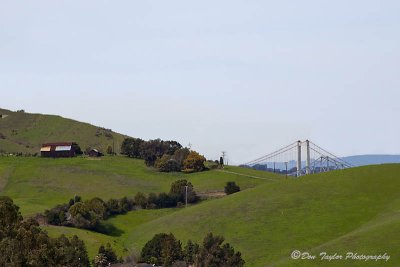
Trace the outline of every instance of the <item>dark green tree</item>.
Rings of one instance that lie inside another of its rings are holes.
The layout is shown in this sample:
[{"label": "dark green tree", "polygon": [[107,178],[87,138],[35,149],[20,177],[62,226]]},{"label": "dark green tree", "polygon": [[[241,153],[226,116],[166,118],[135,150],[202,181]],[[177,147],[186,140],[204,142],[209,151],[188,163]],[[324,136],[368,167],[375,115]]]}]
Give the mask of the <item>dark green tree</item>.
[{"label": "dark green tree", "polygon": [[121,154],[126,155],[130,157],[137,158],[142,158],[141,155],[142,155],[141,148],[142,145],[145,141],[139,138],[125,138],[121,146]]},{"label": "dark green tree", "polygon": [[46,216],[47,222],[48,223],[54,225],[63,225],[66,221],[66,214],[68,211],[70,207],[70,205],[68,204],[61,204],[63,205],[58,205],[55,207],[49,210],[46,210],[44,214]]},{"label": "dark green tree", "polygon": [[96,214],[99,219],[105,219],[107,216],[107,207],[105,202],[100,198],[97,197],[85,202],[84,203],[89,211],[94,212],[92,213]]},{"label": "dark green tree", "polygon": [[147,242],[143,248],[141,253],[141,257],[144,262],[159,265],[167,266],[171,266],[173,262],[178,261],[183,259],[183,254],[181,245],[180,241],[176,239],[172,233],[170,234],[161,233],[155,235],[151,240]]},{"label": "dark green tree", "polygon": [[173,157],[179,165],[179,168],[182,169],[184,160],[185,160],[190,153],[190,150],[187,148],[183,148],[176,150],[173,156]]},{"label": "dark green tree", "polygon": [[173,156],[166,154],[165,154],[160,158],[158,158],[155,162],[155,163],[154,167],[158,169],[159,171],[164,172],[176,172],[180,171],[180,165],[173,157]]},{"label": "dark green tree", "polygon": [[143,208],[146,208],[148,201],[146,197],[143,193],[139,192],[135,195],[134,200],[135,204]]},{"label": "dark green tree", "polygon": [[188,194],[187,200],[188,198],[188,203],[193,203],[197,201],[198,201],[198,197],[195,192],[192,184],[185,179],[181,179],[176,181],[171,184],[171,186],[169,194],[172,198],[176,200],[176,202],[180,202],[185,203],[186,194],[186,190],[185,186],[188,186],[187,192]]},{"label": "dark green tree", "polygon": [[233,248],[227,243],[223,244],[224,240],[223,236],[214,236],[211,232],[203,239],[203,244],[195,258],[195,266],[198,267],[242,267],[245,262],[241,257],[241,253],[237,252],[235,253]]},{"label": "dark green tree", "polygon": [[164,149],[164,153],[170,155],[174,155],[174,153],[178,150],[182,148],[182,146],[179,142],[170,140],[172,141],[164,141],[163,143]]},{"label": "dark green tree", "polygon": [[0,197],[0,266],[60,266],[83,267],[90,266],[85,246],[82,241],[75,236],[70,240],[64,236],[54,239],[49,237],[46,232],[42,231],[37,221],[31,218],[24,221],[19,212],[19,208],[15,205],[11,199],[7,197]]},{"label": "dark green tree", "polygon": [[102,245],[99,248],[98,253],[93,262],[94,266],[97,267],[102,267],[109,266],[112,264],[119,263],[118,257],[117,256],[115,252],[109,243],[107,243],[106,246]]},{"label": "dark green tree", "polygon": [[159,208],[167,208],[174,207],[177,205],[177,201],[168,194],[164,193],[160,193],[157,198],[156,202],[156,206]]},{"label": "dark green tree", "polygon": [[238,185],[237,186],[235,182],[231,181],[229,183],[228,181],[224,189],[224,192],[228,195],[235,193],[240,191],[240,187]]},{"label": "dark green tree", "polygon": [[102,219],[102,215],[98,214],[93,210],[92,211],[91,207],[86,203],[79,202],[70,207],[69,212],[70,213],[72,217],[70,221],[71,224],[79,228],[90,229],[92,230],[97,228],[100,224],[100,220]]},{"label": "dark green tree", "polygon": [[150,140],[146,142],[142,143],[140,148],[141,150],[141,158],[145,159],[145,164],[148,166],[154,166],[156,160],[164,155],[166,151],[166,148],[163,141],[159,139],[153,139],[155,140]]},{"label": "dark green tree", "polygon": [[14,233],[15,229],[19,226],[23,219],[19,211],[19,207],[15,205],[14,204],[11,198],[10,198],[6,196],[0,196],[0,240]]},{"label": "dark green tree", "polygon": [[47,266],[90,266],[90,263],[85,246],[82,240],[80,240],[75,234],[70,240],[63,235],[57,238],[52,241],[53,253],[58,260],[62,262],[62,265],[58,265],[56,264]]},{"label": "dark green tree", "polygon": [[78,144],[74,142],[73,144],[72,142],[72,149],[74,150],[76,155],[82,155],[83,153],[83,152]]},{"label": "dark green tree", "polygon": [[199,252],[200,247],[199,246],[198,244],[193,242],[190,240],[189,239],[183,251],[184,260],[186,263],[191,265],[194,264],[196,257],[196,256]]}]

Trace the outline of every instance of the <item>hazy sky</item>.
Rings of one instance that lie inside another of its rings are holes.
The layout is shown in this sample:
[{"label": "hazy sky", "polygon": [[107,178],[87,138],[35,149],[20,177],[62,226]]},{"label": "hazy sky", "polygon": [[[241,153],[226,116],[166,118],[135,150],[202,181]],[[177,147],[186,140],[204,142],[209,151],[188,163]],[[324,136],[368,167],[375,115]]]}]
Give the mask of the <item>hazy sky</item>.
[{"label": "hazy sky", "polygon": [[338,155],[377,153],[400,153],[400,1],[232,1],[70,1],[28,1],[0,0],[0,107],[37,113],[57,114],[108,128],[136,137],[174,139],[186,145],[190,142],[194,148],[210,158],[218,158],[223,150],[227,151],[231,163],[242,163],[272,151],[298,139],[309,139]]}]

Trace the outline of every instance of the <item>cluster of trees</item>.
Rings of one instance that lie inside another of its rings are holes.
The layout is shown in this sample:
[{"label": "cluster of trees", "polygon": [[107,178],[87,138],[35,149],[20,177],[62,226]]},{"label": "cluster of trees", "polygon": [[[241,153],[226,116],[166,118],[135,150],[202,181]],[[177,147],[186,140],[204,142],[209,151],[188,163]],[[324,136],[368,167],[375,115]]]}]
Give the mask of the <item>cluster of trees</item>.
[{"label": "cluster of trees", "polygon": [[102,267],[111,266],[112,264],[121,263],[123,262],[122,258],[118,258],[117,255],[108,242],[105,247],[104,245],[99,246],[98,254],[97,254],[92,262],[94,267]]},{"label": "cluster of trees", "polygon": [[10,197],[0,196],[0,266],[56,266],[89,267],[90,263],[84,243],[76,235],[69,239],[63,235],[57,238],[50,238],[39,226],[36,220],[32,219],[24,220],[19,211],[19,207],[15,205]]},{"label": "cluster of trees", "polygon": [[71,226],[86,229],[97,230],[102,220],[105,220],[112,216],[125,213],[133,209],[134,205],[133,201],[125,197],[120,199],[111,199],[105,202],[100,198],[95,198],[83,202],[80,196],[76,196],[72,199],[70,199],[69,203],[59,205],[49,210],[45,210],[45,216],[47,220],[47,223],[54,225]]},{"label": "cluster of trees", "polygon": [[196,172],[205,170],[204,162],[206,161],[205,157],[194,151],[187,148],[183,148],[182,145],[175,141],[165,141],[158,139],[146,141],[139,138],[126,138],[123,142],[121,148],[121,153],[130,157],[135,158],[144,159],[147,166],[151,166],[156,168],[162,172],[176,172],[181,171],[188,172]]},{"label": "cluster of trees", "polygon": [[134,202],[139,206],[144,209],[164,208],[173,207],[179,207],[183,206],[186,202],[187,197],[187,203],[193,203],[198,202],[199,198],[196,193],[192,184],[185,179],[181,179],[176,181],[172,183],[169,193],[162,193],[158,194],[151,193],[147,196],[140,192],[136,194],[134,198]]},{"label": "cluster of trees", "polygon": [[146,243],[141,252],[141,261],[151,264],[166,266],[185,266],[189,265],[197,267],[210,267],[214,266],[225,267],[239,267],[243,266],[245,262],[242,258],[240,252],[235,252],[234,248],[228,243],[224,243],[224,238],[221,236],[216,236],[211,233],[207,234],[203,241],[202,246],[189,240],[183,249],[180,241],[176,239],[172,233],[169,234],[161,233],[155,235],[151,240]]},{"label": "cluster of trees", "polygon": [[125,213],[139,207],[145,209],[167,208],[174,207],[181,207],[186,201],[186,197],[188,203],[196,203],[199,199],[195,192],[192,184],[183,178],[172,183],[169,193],[161,193],[157,194],[153,193],[146,195],[140,192],[137,193],[133,199],[125,197],[120,199],[112,199],[105,201],[97,197],[83,202],[80,196],[76,196],[67,203],[59,205],[49,210],[46,210],[44,214],[48,223],[54,225],[68,226],[92,230],[102,232],[101,227],[101,222],[108,219],[109,217]]}]

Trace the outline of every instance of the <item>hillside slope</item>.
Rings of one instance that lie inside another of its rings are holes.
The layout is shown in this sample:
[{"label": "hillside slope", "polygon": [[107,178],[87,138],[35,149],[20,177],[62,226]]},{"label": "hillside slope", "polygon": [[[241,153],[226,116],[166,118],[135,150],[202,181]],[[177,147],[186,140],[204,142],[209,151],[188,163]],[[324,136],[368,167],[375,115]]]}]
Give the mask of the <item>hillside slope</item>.
[{"label": "hillside slope", "polygon": [[266,184],[220,199],[176,212],[140,226],[129,236],[133,244],[140,247],[157,232],[172,232],[181,240],[193,239],[199,241],[204,234],[210,231],[224,235],[229,242],[242,252],[249,266],[296,266],[302,264],[306,266],[321,266],[321,261],[295,261],[290,259],[291,252],[295,249],[319,253],[323,251],[338,252],[353,251],[359,253],[388,253],[393,257],[386,265],[381,262],[350,262],[331,261],[328,266],[400,266],[400,256],[397,249],[400,245],[400,238],[398,234],[400,219],[399,213],[400,209],[400,165],[384,165],[357,168],[307,176],[297,179],[283,180],[277,183]]},{"label": "hillside slope", "polygon": [[22,112],[14,112],[0,108],[0,115],[3,115],[0,119],[0,153],[35,153],[39,152],[42,143],[65,141],[76,142],[81,146],[82,150],[88,147],[93,147],[105,152],[108,146],[113,146],[113,141],[116,152],[119,152],[120,146],[124,138],[124,136],[107,129],[53,115],[33,114]]},{"label": "hillside slope", "polygon": [[[67,201],[75,195],[79,195],[85,199],[96,197],[100,197],[104,199],[119,198],[125,196],[132,197],[138,192],[151,193],[168,192],[171,184],[175,180],[184,178],[190,180],[198,192],[222,190],[227,181],[235,181],[241,185],[243,189],[253,187],[265,183],[269,183],[279,180],[282,176],[260,172],[259,178],[250,178],[241,174],[234,174],[226,171],[242,170],[237,167],[228,167],[223,171],[216,170],[190,174],[176,173],[164,173],[158,172],[151,168],[146,167],[143,160],[133,159],[121,156],[107,156],[99,159],[86,158],[80,157],[55,159],[36,157],[0,157],[0,195],[9,195],[21,207],[22,215],[31,215]],[[254,171],[249,171],[252,176]]]},{"label": "hillside slope", "polygon": [[[189,239],[200,242],[203,236],[209,231],[225,236],[226,240],[243,253],[248,266],[400,266],[400,257],[398,250],[400,239],[398,232],[400,228],[400,164],[370,166],[305,176],[299,179],[279,179],[272,182],[250,178],[262,176],[263,172],[251,170],[248,174],[246,169],[233,168],[227,171],[246,174],[242,178],[260,182],[236,194],[191,206],[186,209],[174,209],[133,212],[113,218],[108,221],[123,232],[117,236],[109,236],[65,227],[46,227],[53,236],[63,233],[68,235],[77,234],[85,239],[94,254],[93,248],[104,242],[112,242],[119,252],[125,254],[132,250],[138,252],[153,235],[160,232],[173,233],[184,242]],[[392,257],[388,262],[362,261],[335,261],[327,262],[303,260],[291,260],[290,255],[294,249],[319,255],[322,251],[345,254],[350,251],[361,254],[388,254]],[[245,184],[246,180],[238,180],[238,184]]]},{"label": "hillside slope", "polygon": [[132,251],[138,252],[153,235],[160,232],[173,233],[184,242],[189,239],[199,242],[207,232],[223,235],[237,250],[241,251],[248,266],[321,266],[321,261],[297,261],[290,259],[291,252],[296,249],[318,254],[323,251],[342,253],[349,251],[366,254],[388,253],[391,257],[389,262],[339,261],[324,262],[322,266],[399,266],[400,226],[400,164],[370,166],[305,176],[298,179],[289,179],[269,173],[235,167],[192,174],[170,173],[159,173],[145,166],[143,161],[120,157],[106,157],[94,160],[85,158],[53,159],[14,157],[0,157],[0,195],[10,195],[20,207],[23,215],[30,215],[68,200],[72,195],[79,194],[85,199],[97,196],[107,199],[113,197],[131,196],[138,192],[156,192],[167,191],[171,182],[181,178],[189,179],[199,192],[221,190],[226,182],[232,180],[239,184],[243,190],[233,195],[202,202],[184,209],[142,210],[115,217],[106,222],[119,230],[111,236],[73,228],[48,226],[43,227],[54,237],[62,233],[69,235],[78,234],[86,243],[92,258],[100,244],[110,242],[120,254],[126,255]]}]

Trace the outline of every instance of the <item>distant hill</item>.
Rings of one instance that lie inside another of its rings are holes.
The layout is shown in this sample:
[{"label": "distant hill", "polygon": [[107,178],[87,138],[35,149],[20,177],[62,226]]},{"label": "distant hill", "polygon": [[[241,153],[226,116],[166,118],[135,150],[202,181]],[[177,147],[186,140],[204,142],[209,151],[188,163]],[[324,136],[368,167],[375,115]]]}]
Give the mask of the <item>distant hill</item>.
[{"label": "distant hill", "polygon": [[4,109],[0,109],[0,153],[35,153],[39,152],[42,143],[66,141],[74,142],[78,143],[83,150],[89,147],[98,149],[103,152],[106,152],[107,147],[114,144],[115,150],[118,154],[122,142],[125,136],[107,129],[89,124],[53,115],[33,114],[20,111],[15,112]]},{"label": "distant hill", "polygon": [[[384,155],[377,154],[373,155],[359,155],[344,157],[340,158],[356,167],[362,166],[373,165],[393,163],[400,163],[400,155]],[[269,162],[266,164],[257,164],[251,167],[254,169],[265,171],[273,172],[274,168],[274,164],[277,172],[282,171],[280,172],[285,173],[285,162]],[[288,161],[288,168],[292,173],[296,165],[296,161]],[[306,162],[302,161],[303,168],[306,164]]]},{"label": "distant hill", "polygon": [[380,155],[376,154],[378,155],[358,155],[346,157],[341,158],[351,164],[355,166],[375,165],[376,164],[396,163],[400,163],[400,155]]}]

